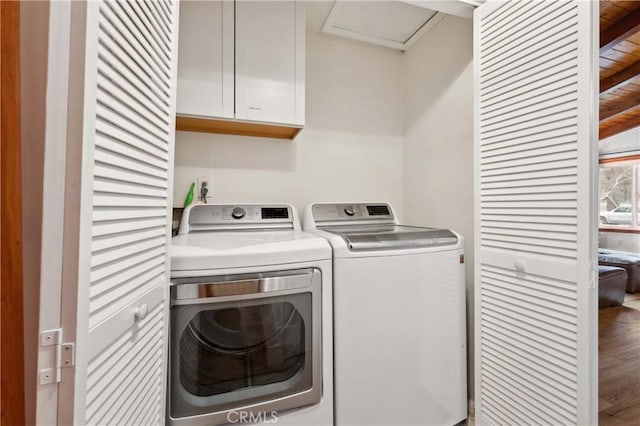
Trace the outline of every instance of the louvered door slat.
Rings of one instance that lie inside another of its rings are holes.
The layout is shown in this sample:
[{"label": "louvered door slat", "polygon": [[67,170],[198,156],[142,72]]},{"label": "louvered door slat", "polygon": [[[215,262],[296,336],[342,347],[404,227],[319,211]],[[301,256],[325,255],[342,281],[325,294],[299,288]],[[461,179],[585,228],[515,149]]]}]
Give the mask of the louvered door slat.
[{"label": "louvered door slat", "polygon": [[[519,160],[527,158],[536,159],[551,154],[574,152],[570,140],[566,140],[565,136],[561,136],[556,140],[544,141],[535,145],[532,144],[528,147],[523,147],[520,145],[512,145],[505,148],[495,149],[482,156],[481,164],[489,166],[494,163],[502,161]],[[571,137],[567,135],[567,139]]]},{"label": "louvered door slat", "polygon": [[534,150],[542,150],[546,153],[551,148],[557,145],[562,145],[564,150],[570,150],[574,149],[573,143],[576,130],[576,125],[560,129],[556,128],[546,133],[536,133],[532,135],[526,135],[516,140],[507,140],[489,145],[484,145],[481,157],[484,160],[493,157],[505,154],[518,153],[522,153]]},{"label": "louvered door slat", "polygon": [[568,194],[574,193],[575,187],[568,183],[561,183],[541,180],[536,182],[524,181],[518,181],[516,185],[501,184],[497,185],[491,184],[487,184],[486,193],[487,197],[495,197],[497,198],[506,197],[510,200],[516,200],[512,197],[521,197],[520,200],[537,198],[541,193],[545,195],[544,199],[548,199],[547,196],[558,199],[563,198]]},{"label": "louvered door slat", "polygon": [[533,5],[528,2],[509,2],[509,3],[498,9],[484,18],[485,30],[490,36],[494,31],[499,35],[501,31],[500,25],[504,26],[509,24],[515,17],[526,15],[524,14],[531,9]]},{"label": "louvered door slat", "polygon": [[[148,144],[156,147],[165,152],[164,140],[166,140],[167,135],[162,133],[156,128],[154,128],[152,123],[146,122],[145,118],[138,113],[134,112],[134,108],[128,106],[124,107],[117,99],[113,98],[111,93],[102,91],[99,86],[99,90],[106,98],[98,101],[97,110],[97,118],[108,123],[131,132],[135,138],[143,141]],[[146,125],[140,124],[145,122]]]},{"label": "louvered door slat", "polygon": [[[509,372],[504,373],[500,372],[491,375],[487,374],[483,377],[488,385],[494,389],[498,388],[503,390],[503,398],[513,401],[516,397],[519,400],[526,401],[521,408],[519,406],[518,413],[520,419],[531,419],[529,420],[520,420],[522,424],[526,424],[532,420],[537,424],[543,425],[548,424],[553,424],[558,421],[558,417],[563,418],[562,411],[574,409],[574,407],[562,407],[558,409],[543,402],[543,398],[538,396],[534,387],[524,377],[520,380],[528,383],[529,387],[525,387],[517,381],[510,378]],[[568,419],[562,419],[566,422]],[[511,396],[515,397],[512,400]]]},{"label": "louvered door slat", "polygon": [[[89,391],[87,395],[87,424],[123,424],[122,420],[118,421],[118,414],[123,412],[127,401],[137,406],[146,389],[154,389],[157,401],[161,388],[162,377],[157,373],[161,372],[162,338],[164,314],[162,305],[158,305],[149,315],[145,334],[137,337],[134,345],[130,345],[130,336],[126,335],[118,341],[114,342],[114,351],[108,354],[118,362],[107,363],[103,359],[95,360],[89,364],[89,370],[95,372],[107,371],[107,374],[95,377],[88,375]],[[145,382],[143,378],[151,378],[152,386]],[[118,411],[112,408],[118,406]]]},{"label": "louvered door slat", "polygon": [[170,76],[165,65],[163,58],[158,58],[158,52],[154,52],[150,45],[146,36],[146,31],[141,31],[130,18],[126,11],[128,7],[126,2],[114,6],[109,2],[105,2],[105,7],[100,10],[104,18],[102,23],[105,33],[113,37],[115,41],[127,38],[120,45],[129,47],[130,55],[147,74],[157,86],[163,90],[168,90],[168,81]]},{"label": "louvered door slat", "polygon": [[[101,156],[103,150],[106,155],[112,156],[108,159],[104,159],[105,163],[113,161],[113,164],[118,165],[118,161],[114,160],[114,156],[134,163],[137,170],[150,173],[151,175],[156,176],[160,173],[167,173],[162,166],[167,159],[166,154],[161,151],[159,155],[149,152],[149,148],[142,149],[133,144],[137,141],[131,134],[112,127],[111,130],[112,135],[100,133],[97,128],[96,141],[96,155]],[[108,128],[103,126],[105,130]],[[151,169],[147,168],[150,165]]]},{"label": "louvered door slat", "polygon": [[[153,126],[154,130],[158,130],[161,132],[165,129],[168,122],[167,118],[156,115],[155,111],[150,110],[145,103],[140,101],[136,94],[128,92],[118,85],[114,84],[114,81],[103,77],[99,74],[98,85],[100,89],[114,97],[114,102],[111,106],[118,108],[125,108],[132,111],[133,115],[139,116],[142,120],[147,121],[149,125]],[[123,84],[125,86],[126,80]]]},{"label": "louvered door slat", "polygon": [[[135,155],[133,150],[129,155],[125,155],[121,152],[115,152],[105,149],[98,145],[98,138],[96,138],[96,167],[102,167],[105,169],[101,172],[106,176],[112,174],[117,175],[120,173],[134,173],[138,179],[151,179],[147,182],[163,181],[167,179],[167,171],[150,164],[145,161],[141,161],[141,159],[130,156]],[[154,164],[158,163],[154,160]]]},{"label": "louvered door slat", "polygon": [[[114,265],[114,262],[145,251],[164,244],[163,239],[163,233],[160,238],[151,238],[143,240],[139,240],[132,243],[119,242],[117,246],[115,245],[108,250],[97,250],[92,258],[91,266],[96,268],[107,267],[117,271],[117,265]],[[117,234],[113,237],[118,238]]]},{"label": "louvered door slat", "polygon": [[104,49],[101,50],[99,58],[99,75],[105,75],[123,86],[130,84],[129,88],[136,94],[136,97],[142,97],[146,99],[144,103],[147,108],[156,107],[156,112],[161,116],[166,116],[167,119],[171,118],[165,113],[166,105],[161,93],[155,85],[146,78],[144,72],[131,58],[123,56],[123,50],[112,43],[103,42]]},{"label": "louvered door slat", "polygon": [[167,210],[159,208],[143,208],[143,207],[128,209],[124,209],[111,206],[107,206],[105,207],[95,207],[93,211],[92,221],[97,224],[100,222],[105,221],[127,219],[134,220],[144,218],[160,218],[163,220]]},{"label": "louvered door slat", "polygon": [[[577,36],[574,28],[560,27],[562,28],[554,28],[554,33],[548,35],[544,42],[544,46],[537,46],[544,49],[542,50],[532,47],[521,51],[508,59],[500,56],[501,60],[493,64],[487,66],[486,73],[486,78],[489,79],[501,76],[503,70],[507,73],[512,73],[506,76],[507,81],[511,84],[515,83],[522,77],[536,77],[531,72],[521,76],[515,73],[526,69],[530,69],[534,66],[539,66],[544,65],[542,58],[549,54],[542,53],[555,50],[563,47],[574,41]],[[485,80],[483,89],[489,88],[492,82],[489,80]]]},{"label": "louvered door slat", "polygon": [[90,300],[89,307],[92,312],[92,317],[89,325],[94,326],[98,325],[102,322],[107,320],[118,311],[114,309],[114,305],[121,305],[126,306],[132,303],[149,291],[165,282],[167,278],[163,276],[162,272],[155,268],[139,276],[133,278],[127,286],[120,286],[110,289],[110,291],[100,294],[95,298]]},{"label": "louvered door slat", "polygon": [[[557,83],[566,84],[566,78],[575,75],[575,71],[570,64],[559,62],[550,63],[547,61],[544,68],[538,72],[528,76],[525,75],[511,81],[509,87],[495,86],[488,88],[485,93],[486,96],[484,105],[485,111],[498,105],[502,102],[508,101],[512,103],[517,100],[522,96],[526,99],[530,98],[536,91],[543,91],[549,94],[549,86]],[[491,81],[498,82],[501,80],[498,75]]]},{"label": "louvered door slat", "polygon": [[81,248],[77,261],[81,264],[78,288],[78,363],[75,383],[74,424],[158,424],[164,422],[165,404],[169,261],[168,250],[170,237],[172,164],[175,117],[176,58],[178,9],[175,2],[136,2],[110,0],[86,3],[86,62],[84,70],[83,172]]},{"label": "louvered door slat", "polygon": [[498,125],[503,126],[507,124],[517,122],[518,119],[533,113],[538,114],[543,111],[552,112],[552,108],[556,111],[561,111],[566,108],[567,103],[571,103],[575,98],[575,93],[570,92],[559,94],[551,100],[547,100],[543,99],[539,102],[535,102],[519,108],[512,108],[506,109],[483,120],[481,126],[483,130],[489,129]]},{"label": "louvered door slat", "polygon": [[[125,238],[124,242],[129,242],[129,238],[125,234],[130,235],[134,231],[144,232],[146,229],[153,230],[159,235],[163,234],[158,230],[160,226],[165,225],[165,218],[161,217],[149,219],[146,218],[142,219],[129,217],[128,223],[123,223],[119,220],[101,221],[95,221],[94,230],[93,249],[97,251],[114,247],[108,244],[109,238],[100,238],[101,237],[115,236],[116,242],[121,237]],[[136,235],[143,235],[141,234],[135,234],[130,241],[135,241]]]},{"label": "louvered door slat", "polygon": [[155,30],[164,43],[166,43],[169,48],[171,47],[171,39],[166,35],[170,31],[164,16],[162,13],[160,13],[155,2],[140,2],[139,6],[140,5],[144,10],[141,12],[148,17],[151,25],[155,28]]},{"label": "louvered door slat", "polygon": [[167,189],[167,175],[166,171],[154,175],[152,170],[148,170],[147,173],[141,173],[130,166],[126,169],[119,167],[122,163],[118,159],[114,159],[117,163],[117,165],[96,159],[96,164],[95,168],[96,172],[96,176],[98,176],[106,181],[108,180],[121,183],[126,182],[137,181],[141,186],[145,186],[150,188],[163,189]]},{"label": "louvered door slat", "polygon": [[[555,28],[557,32],[553,33],[554,41],[560,33],[570,30],[568,34],[575,33],[575,27],[570,23],[572,16],[568,12],[575,9],[575,5],[568,3],[555,3],[547,2],[546,8],[538,8],[536,13],[520,15],[526,19],[515,20],[510,27],[491,39],[487,38],[484,43],[487,47],[483,62],[483,70],[490,74],[489,69],[499,61],[505,61],[501,52],[507,49],[515,56],[513,62],[509,61],[511,65],[520,63],[516,59],[529,55],[533,52],[538,53],[536,48],[540,45],[540,38],[543,33],[547,39],[546,42],[553,41],[549,37],[549,28]],[[517,38],[512,35],[521,34]]]},{"label": "louvered door slat", "polygon": [[525,2],[489,2],[479,7],[475,16],[476,133],[475,138],[476,188],[476,400],[479,424],[587,424],[595,418],[594,401],[595,374],[589,370],[595,356],[595,338],[588,315],[595,305],[594,292],[589,288],[596,276],[591,268],[595,257],[595,218],[593,214],[595,171],[594,128],[590,113],[595,110],[597,79],[594,17],[597,11],[589,2],[569,1]]},{"label": "louvered door slat", "polygon": [[554,358],[549,357],[549,354],[538,347],[530,346],[526,346],[526,350],[519,346],[507,345],[498,337],[496,337],[492,330],[488,328],[483,343],[484,345],[491,348],[498,353],[511,353],[513,357],[520,360],[525,365],[529,366],[529,368],[545,370],[551,378],[567,379],[563,384],[566,388],[565,392],[569,399],[576,390],[576,384],[572,380],[571,373],[566,372],[571,368],[570,364]]},{"label": "louvered door slat", "polygon": [[[140,63],[141,58],[134,53],[128,52],[125,47],[117,43],[109,37],[99,40],[101,50],[99,55],[105,58],[107,62],[120,65],[123,73],[130,73],[129,78],[137,80],[142,86],[150,92],[148,93],[160,102],[164,102],[164,100],[168,95],[163,86],[158,84],[152,77],[153,73],[149,71],[148,67]],[[164,108],[169,105],[164,104]]]},{"label": "louvered door slat", "polygon": [[[169,61],[170,41],[166,35],[166,30],[158,26],[158,23],[149,8],[147,2],[127,2],[125,5],[129,11],[135,13],[135,18],[132,17],[141,32],[149,36],[144,38],[149,42],[149,44],[157,55],[163,57],[164,61]],[[163,62],[164,69],[168,70],[168,62]],[[144,29],[140,28],[140,24],[144,27]]]},{"label": "louvered door slat", "polygon": [[164,14],[168,21],[171,14],[170,9],[167,2],[162,0],[156,3],[160,5],[160,9],[162,10]]},{"label": "louvered door slat", "polygon": [[544,101],[547,94],[552,92],[557,93],[559,97],[575,91],[577,86],[575,81],[568,84],[566,80],[556,78],[555,80],[546,82],[541,86],[527,91],[523,91],[519,94],[511,93],[512,96],[506,96],[490,105],[488,102],[481,110],[484,113],[494,112],[495,113],[501,113],[510,112],[514,109]]},{"label": "louvered door slat", "polygon": [[505,83],[504,85],[499,81],[492,79],[485,80],[482,89],[490,93],[496,90],[505,91],[505,86],[518,87],[518,83],[525,80],[532,81],[536,81],[535,77],[543,74],[540,73],[549,72],[559,73],[567,69],[566,63],[558,62],[558,60],[575,51],[575,45],[576,33],[569,34],[561,34],[553,39],[549,51],[533,52],[536,54],[525,58],[528,60],[517,63],[505,63],[501,68],[497,68],[492,75],[486,77],[494,77],[498,72]]},{"label": "louvered door slat", "polygon": [[[89,303],[92,304],[92,309],[95,314],[92,325],[98,324],[108,314],[113,313],[113,309],[100,311],[100,308],[108,307],[108,302],[112,297],[125,296],[130,303],[137,296],[155,285],[152,281],[151,286],[139,286],[132,291],[131,287],[138,283],[144,284],[155,278],[162,276],[162,265],[155,264],[150,262],[133,263],[128,269],[119,273],[109,275],[94,285],[91,291]],[[129,284],[126,289],[127,293],[121,291],[122,286],[121,282],[126,279]]]}]

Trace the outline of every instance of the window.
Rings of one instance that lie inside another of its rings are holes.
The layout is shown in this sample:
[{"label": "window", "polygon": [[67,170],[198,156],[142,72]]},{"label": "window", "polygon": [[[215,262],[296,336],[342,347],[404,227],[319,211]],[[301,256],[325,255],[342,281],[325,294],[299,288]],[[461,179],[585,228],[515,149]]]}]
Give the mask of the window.
[{"label": "window", "polygon": [[612,162],[600,164],[599,205],[600,227],[626,229],[640,229],[640,161]]}]

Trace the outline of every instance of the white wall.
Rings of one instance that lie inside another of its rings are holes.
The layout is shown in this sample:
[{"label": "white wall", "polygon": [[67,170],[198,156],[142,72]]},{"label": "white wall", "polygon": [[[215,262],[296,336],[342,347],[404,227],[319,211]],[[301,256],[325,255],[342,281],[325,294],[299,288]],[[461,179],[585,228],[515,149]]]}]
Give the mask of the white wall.
[{"label": "white wall", "polygon": [[601,231],[598,233],[599,241],[598,247],[607,249],[638,253],[640,254],[640,237],[638,234],[615,232],[603,232]]},{"label": "white wall", "polygon": [[405,112],[404,173],[404,200],[405,222],[409,224],[450,228],[462,234],[465,239],[467,300],[468,308],[468,359],[469,395],[473,396],[473,212],[473,108],[472,50],[473,42],[472,21],[451,16],[446,18],[407,51],[405,55]]},{"label": "white wall", "polygon": [[602,140],[599,143],[599,155],[603,158],[640,154],[640,128],[634,128],[618,134]]},{"label": "white wall", "polygon": [[290,202],[301,211],[309,202],[330,201],[390,201],[401,218],[403,206],[403,97],[402,52],[317,33],[309,32],[307,36],[306,65],[306,126],[294,141],[246,137],[178,132],[176,138],[174,205],[181,206],[191,183],[200,175],[211,176],[213,200],[220,202]]}]

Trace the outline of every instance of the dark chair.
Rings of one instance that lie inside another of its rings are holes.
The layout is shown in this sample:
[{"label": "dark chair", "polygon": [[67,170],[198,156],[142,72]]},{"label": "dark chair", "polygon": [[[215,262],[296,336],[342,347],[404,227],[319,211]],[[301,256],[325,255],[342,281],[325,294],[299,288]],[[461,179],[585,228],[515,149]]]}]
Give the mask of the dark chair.
[{"label": "dark chair", "polygon": [[603,308],[611,306],[616,306],[620,305],[624,302],[625,290],[627,283],[627,274],[625,269],[619,267],[603,266],[599,266],[599,290],[598,292],[599,308]]},{"label": "dark chair", "polygon": [[598,261],[599,265],[625,268],[627,275],[627,279],[626,292],[633,293],[640,291],[640,254],[604,249],[599,249],[598,254]]}]

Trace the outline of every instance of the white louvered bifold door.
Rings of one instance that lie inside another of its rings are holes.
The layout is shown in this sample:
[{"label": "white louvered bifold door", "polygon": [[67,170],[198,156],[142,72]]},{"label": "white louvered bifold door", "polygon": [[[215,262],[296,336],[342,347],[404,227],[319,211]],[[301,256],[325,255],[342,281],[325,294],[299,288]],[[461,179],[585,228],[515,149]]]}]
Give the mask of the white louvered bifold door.
[{"label": "white louvered bifold door", "polygon": [[476,422],[480,424],[522,425],[584,425],[597,423],[597,321],[595,260],[597,227],[596,216],[597,44],[597,1],[507,1],[486,3],[476,10],[474,26],[476,231],[475,307],[476,359]]},{"label": "white louvered bifold door", "polygon": [[[82,157],[77,265],[76,366],[73,388],[73,424],[132,425],[164,424],[165,414],[169,265],[168,258],[171,216],[171,192],[175,115],[176,59],[178,9],[176,2],[165,0],[153,1],[103,1],[74,6],[78,10],[85,10],[86,28],[74,28],[84,35],[83,68],[82,97],[81,147]],[[65,394],[61,386],[59,423],[70,421]]]}]

